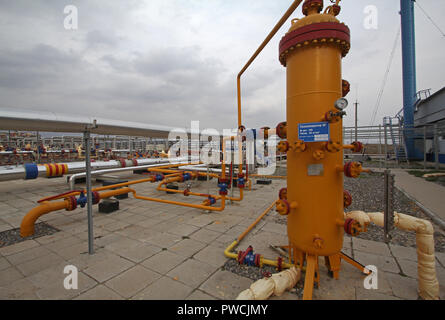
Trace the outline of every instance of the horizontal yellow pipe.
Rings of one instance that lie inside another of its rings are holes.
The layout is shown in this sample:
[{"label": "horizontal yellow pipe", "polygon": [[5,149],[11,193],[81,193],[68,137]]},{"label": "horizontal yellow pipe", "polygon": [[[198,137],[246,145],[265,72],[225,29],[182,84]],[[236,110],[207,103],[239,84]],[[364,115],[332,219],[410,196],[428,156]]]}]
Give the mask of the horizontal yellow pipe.
[{"label": "horizontal yellow pipe", "polygon": [[[21,237],[27,237],[33,235],[35,230],[35,223],[39,217],[46,214],[63,209],[69,209],[70,205],[70,201],[66,198],[65,200],[56,202],[43,202],[38,206],[32,209],[26,214],[22,220],[20,229],[20,233]],[[129,193],[133,189],[127,188],[120,188],[122,189],[113,190],[99,194],[100,199],[105,199],[114,196]]]},{"label": "horizontal yellow pipe", "polygon": [[36,207],[32,209],[26,214],[22,220],[20,230],[20,237],[27,237],[33,235],[36,229],[34,228],[36,220],[41,216],[50,213],[50,212],[69,208],[70,203],[69,200],[62,200],[64,201],[52,202],[45,202]]},{"label": "horizontal yellow pipe", "polygon": [[194,208],[205,210],[216,211],[223,211],[225,208],[225,196],[221,196],[221,206],[219,207],[215,207],[203,205],[194,204],[183,202],[174,201],[165,199],[154,198],[150,197],[142,196],[137,195],[135,190],[131,189],[130,189],[133,194],[134,198],[142,200],[152,201],[157,202],[171,204],[177,205]]}]

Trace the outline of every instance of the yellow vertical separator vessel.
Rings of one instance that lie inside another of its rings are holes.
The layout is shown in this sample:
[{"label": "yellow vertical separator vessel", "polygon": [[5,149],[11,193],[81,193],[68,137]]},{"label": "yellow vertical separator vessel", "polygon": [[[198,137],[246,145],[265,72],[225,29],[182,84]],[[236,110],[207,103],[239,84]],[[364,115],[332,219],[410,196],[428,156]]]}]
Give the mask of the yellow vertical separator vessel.
[{"label": "yellow vertical separator vessel", "polygon": [[[348,53],[350,46],[350,29],[336,18],[340,11],[339,1],[322,12],[323,8],[323,0],[306,0],[303,5],[304,18],[292,20],[291,28],[280,42],[280,61],[287,69],[287,121],[283,131],[283,123],[276,131],[286,132],[280,136],[287,138],[287,189],[285,202],[288,207],[288,230],[289,244],[298,263],[307,262],[308,267],[318,269],[318,256],[328,257],[339,255],[343,244],[343,175],[342,120],[342,113],[334,107],[336,101],[344,95],[342,89],[342,72],[341,59]],[[316,136],[314,142],[301,141],[299,137],[299,124],[317,123],[319,122],[327,123],[329,128],[329,138]],[[317,274],[315,270],[312,275],[307,275],[309,282],[317,281]]]}]

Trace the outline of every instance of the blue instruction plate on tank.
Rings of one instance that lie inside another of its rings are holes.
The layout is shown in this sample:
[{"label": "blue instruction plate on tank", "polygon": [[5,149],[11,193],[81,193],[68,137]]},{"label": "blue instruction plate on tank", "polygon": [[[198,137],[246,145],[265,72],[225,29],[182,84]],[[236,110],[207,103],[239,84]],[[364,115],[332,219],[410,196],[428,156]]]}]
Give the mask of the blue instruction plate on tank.
[{"label": "blue instruction plate on tank", "polygon": [[330,140],[330,131],[328,122],[319,122],[315,123],[304,123],[298,125],[298,136],[299,140],[306,142],[322,142]]}]

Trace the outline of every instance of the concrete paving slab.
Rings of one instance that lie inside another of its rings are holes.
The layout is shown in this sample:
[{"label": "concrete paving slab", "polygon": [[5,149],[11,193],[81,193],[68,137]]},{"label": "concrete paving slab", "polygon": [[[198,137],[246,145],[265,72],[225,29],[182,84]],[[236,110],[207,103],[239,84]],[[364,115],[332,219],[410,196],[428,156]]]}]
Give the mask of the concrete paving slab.
[{"label": "concrete paving slab", "polygon": [[0,300],[35,300],[39,298],[36,294],[37,287],[25,278],[26,279],[17,280],[4,287],[0,287]]},{"label": "concrete paving slab", "polygon": [[191,239],[185,239],[170,247],[169,250],[185,257],[191,257],[196,253],[205,247],[205,244],[201,242]]},{"label": "concrete paving slab", "polygon": [[24,277],[21,272],[20,272],[14,267],[10,267],[5,269],[0,272],[0,287],[8,285],[11,283],[13,283],[18,280],[24,278]]},{"label": "concrete paving slab", "polygon": [[407,277],[402,277],[398,275],[388,273],[387,277],[392,289],[395,296],[403,299],[416,300],[418,299],[418,289],[417,280]]},{"label": "concrete paving slab", "polygon": [[171,251],[164,250],[149,258],[142,262],[141,265],[157,272],[164,275],[187,259],[184,257],[175,253],[169,252]]},{"label": "concrete paving slab", "polygon": [[208,230],[204,228],[203,228],[199,230],[190,235],[190,238],[207,244],[212,242],[221,235],[221,233],[210,230]]},{"label": "concrete paving slab", "polygon": [[367,240],[354,237],[353,239],[352,237],[352,246],[354,250],[356,250],[369,253],[390,257],[392,256],[388,246],[386,243]]},{"label": "concrete paving slab", "polygon": [[172,279],[177,280],[193,288],[197,287],[207,279],[210,275],[216,271],[218,267],[213,266],[198,260],[193,259],[189,259],[179,265],[175,268],[167,273],[167,276],[171,277]]},{"label": "concrete paving slab", "polygon": [[398,262],[402,270],[403,274],[411,278],[417,279],[417,273],[418,266],[417,262],[411,260],[403,259],[397,259]]},{"label": "concrete paving slab", "polygon": [[39,243],[34,240],[27,240],[22,242],[21,242],[8,246],[0,248],[0,254],[4,256],[8,256],[25,250],[39,246]]},{"label": "concrete paving slab", "polygon": [[105,285],[120,295],[125,298],[130,298],[161,277],[161,275],[157,273],[147,269],[141,266],[137,265],[106,282]]},{"label": "concrete paving slab", "polygon": [[177,244],[182,241],[182,237],[175,235],[167,233],[162,233],[155,235],[146,239],[146,242],[157,246],[161,248],[168,248],[172,246]]},{"label": "concrete paving slab", "polygon": [[148,258],[161,251],[161,248],[156,246],[151,245],[147,245],[141,242],[127,238],[119,241],[116,241],[104,246],[104,248],[113,252],[123,257],[136,263],[138,263]]},{"label": "concrete paving slab", "polygon": [[16,266],[18,270],[27,276],[34,274],[46,269],[57,265],[63,262],[65,260],[53,252],[48,254],[23,263]]},{"label": "concrete paving slab", "polygon": [[68,290],[64,288],[63,282],[55,283],[46,286],[36,291],[36,295],[41,299],[48,300],[54,300],[71,299],[77,296],[83,292],[97,285],[97,282],[88,276],[81,272],[78,272],[78,289],[72,289]]},{"label": "concrete paving slab", "polygon": [[98,285],[75,298],[74,300],[121,300],[124,298],[120,296],[115,292],[103,285]]},{"label": "concrete paving slab", "polygon": [[108,280],[113,277],[134,266],[134,263],[122,258],[115,255],[111,255],[107,257],[98,261],[87,267],[84,271],[85,273],[97,281],[101,283]]},{"label": "concrete paving slab", "polygon": [[370,253],[366,252],[362,252],[354,249],[354,258],[358,261],[364,265],[375,265],[379,270],[386,271],[399,274],[400,270],[394,258]]},{"label": "concrete paving slab", "polygon": [[436,259],[445,269],[445,253],[436,252],[435,257],[436,255]]},{"label": "concrete paving slab", "polygon": [[187,300],[217,300],[217,299],[199,290],[196,290],[185,299]]},{"label": "concrete paving slab", "polygon": [[416,200],[444,221],[445,219],[445,187],[442,186],[433,182],[427,181],[425,179],[409,174],[407,171],[399,169],[390,170],[395,174],[395,185]]},{"label": "concrete paving slab", "polygon": [[227,300],[231,300],[236,299],[240,292],[250,287],[253,282],[252,280],[235,274],[228,271],[222,271],[220,270],[215,273],[206,281],[199,287],[199,289],[210,295],[219,299]]},{"label": "concrete paving slab", "polygon": [[409,247],[405,247],[397,245],[390,244],[389,246],[392,254],[395,258],[399,259],[404,259],[413,261],[417,262],[417,252],[416,248]]},{"label": "concrete paving slab", "polygon": [[198,227],[187,224],[180,224],[168,230],[168,233],[174,234],[180,236],[189,236],[198,230],[200,229]]},{"label": "concrete paving slab", "polygon": [[0,257],[0,271],[1,271],[10,267],[11,267],[11,265],[8,260],[4,257]]},{"label": "concrete paving slab", "polygon": [[138,300],[182,300],[189,296],[194,289],[178,281],[173,280],[169,277],[162,277],[149,286],[131,299]]},{"label": "concrete paving slab", "polygon": [[24,250],[20,252],[7,256],[7,260],[12,264],[17,265],[35,259],[39,257],[49,255],[47,254],[53,253],[52,252],[43,246],[37,246],[39,247],[35,247],[28,249]]},{"label": "concrete paving slab", "polygon": [[220,245],[219,246],[216,244],[212,244],[199,251],[199,252],[194,255],[194,259],[204,262],[216,267],[221,267],[225,264],[228,259],[224,254],[224,247]]},{"label": "concrete paving slab", "polygon": [[356,299],[359,300],[402,300],[392,295],[384,294],[370,290],[369,290],[362,288],[357,288],[356,291]]}]

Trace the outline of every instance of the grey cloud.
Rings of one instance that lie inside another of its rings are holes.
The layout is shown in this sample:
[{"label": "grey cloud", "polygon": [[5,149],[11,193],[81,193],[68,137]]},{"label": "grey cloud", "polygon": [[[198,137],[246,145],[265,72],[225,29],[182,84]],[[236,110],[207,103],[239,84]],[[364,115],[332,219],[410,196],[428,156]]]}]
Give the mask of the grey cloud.
[{"label": "grey cloud", "polygon": [[10,50],[4,49],[0,51],[0,86],[8,88],[36,88],[43,85],[47,82],[56,81],[61,78],[64,77],[72,71],[77,69],[81,63],[81,59],[72,52],[64,52],[54,47],[44,44],[40,44],[28,50]]}]

